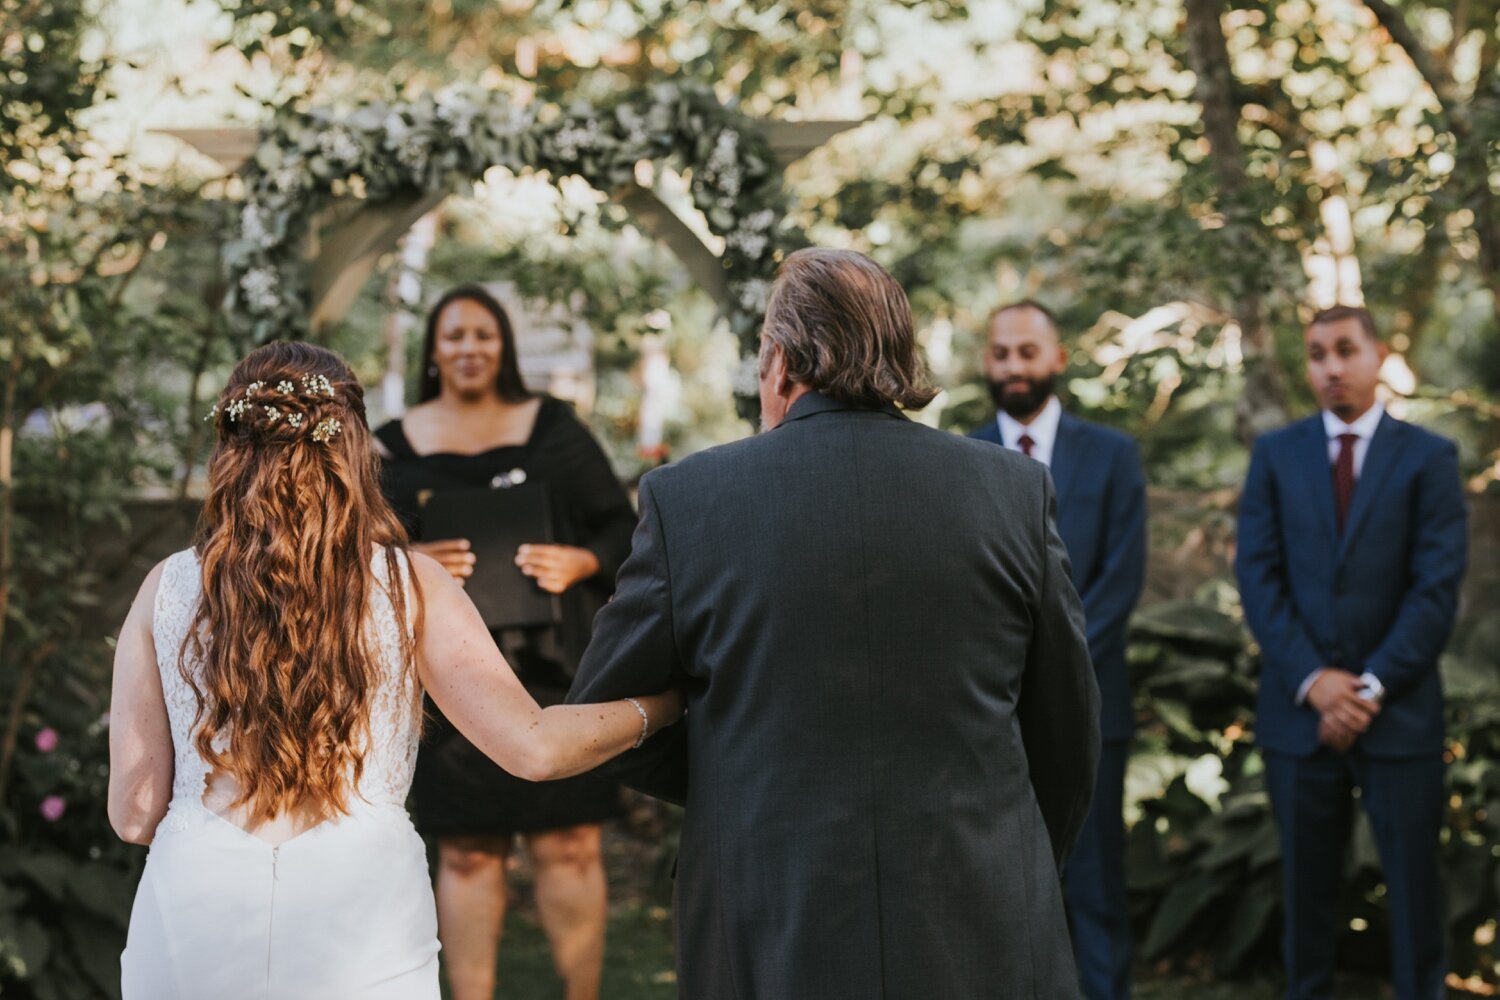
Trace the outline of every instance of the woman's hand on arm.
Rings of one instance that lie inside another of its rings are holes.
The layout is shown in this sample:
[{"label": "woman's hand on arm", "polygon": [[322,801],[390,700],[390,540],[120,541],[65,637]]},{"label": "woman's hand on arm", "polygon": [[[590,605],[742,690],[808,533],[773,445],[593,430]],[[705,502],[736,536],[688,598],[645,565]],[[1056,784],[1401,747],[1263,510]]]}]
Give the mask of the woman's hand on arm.
[{"label": "woman's hand on arm", "polygon": [[[636,745],[643,723],[637,710],[624,700],[592,705],[561,705],[540,709],[500,653],[473,604],[438,562],[416,553],[412,561],[423,592],[423,620],[416,658],[423,686],[443,713],[470,741],[506,771],[530,781],[548,780],[582,773]],[[651,733],[681,717],[681,698],[675,691],[638,698],[649,717]]]},{"label": "woman's hand on arm", "polygon": [[112,828],[123,841],[147,845],[170,804],[174,774],[173,745],[153,636],[154,605],[163,564],[158,564],[144,580],[119,635],[114,663],[109,721],[110,771],[108,793],[108,814]]}]

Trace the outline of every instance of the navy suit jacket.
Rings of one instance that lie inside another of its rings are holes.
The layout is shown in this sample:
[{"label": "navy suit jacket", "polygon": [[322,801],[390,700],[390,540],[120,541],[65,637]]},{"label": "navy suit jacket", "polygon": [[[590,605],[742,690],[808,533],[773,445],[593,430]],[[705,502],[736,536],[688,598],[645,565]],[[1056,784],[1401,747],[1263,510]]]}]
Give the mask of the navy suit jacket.
[{"label": "navy suit jacket", "polygon": [[[1137,446],[1131,438],[1119,432],[1062,413],[1050,465],[1057,495],[1057,528],[1071,559],[1073,582],[1084,607],[1088,642],[1100,691],[1102,740],[1115,742],[1129,740],[1135,729],[1126,653],[1126,630],[1144,582],[1147,547],[1145,480]],[[993,418],[969,436],[1004,445],[998,424]]]},{"label": "navy suit jacket", "polygon": [[1320,414],[1258,439],[1240,502],[1236,568],[1246,620],[1262,651],[1256,725],[1258,742],[1270,750],[1302,757],[1318,750],[1316,710],[1295,702],[1301,683],[1322,666],[1374,674],[1386,688],[1384,707],[1356,746],[1374,757],[1410,757],[1442,752],[1444,729],[1438,659],[1452,631],[1467,554],[1467,515],[1453,442],[1386,415],[1371,438],[1342,535],[1338,531],[1327,438]]}]

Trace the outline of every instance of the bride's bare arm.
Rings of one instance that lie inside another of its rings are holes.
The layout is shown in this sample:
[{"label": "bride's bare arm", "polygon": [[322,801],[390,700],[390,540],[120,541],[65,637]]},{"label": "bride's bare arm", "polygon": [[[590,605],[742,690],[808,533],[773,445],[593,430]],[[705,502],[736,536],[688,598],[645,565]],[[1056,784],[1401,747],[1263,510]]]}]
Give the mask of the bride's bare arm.
[{"label": "bride's bare arm", "polygon": [[112,828],[124,841],[139,844],[149,844],[170,803],[174,773],[173,746],[153,636],[154,604],[162,568],[159,563],[144,580],[120,633],[114,662],[109,725],[110,770],[108,792],[108,815]]},{"label": "bride's bare arm", "polygon": [[[497,648],[473,604],[440,563],[418,552],[411,556],[422,589],[423,619],[417,655],[420,678],[428,694],[457,729],[500,766],[514,775],[536,782],[580,774],[634,746],[642,732],[642,719],[635,707],[625,701],[540,708],[522,686]],[[637,696],[649,717],[651,733],[674,722],[681,716],[681,699],[676,691]]]}]

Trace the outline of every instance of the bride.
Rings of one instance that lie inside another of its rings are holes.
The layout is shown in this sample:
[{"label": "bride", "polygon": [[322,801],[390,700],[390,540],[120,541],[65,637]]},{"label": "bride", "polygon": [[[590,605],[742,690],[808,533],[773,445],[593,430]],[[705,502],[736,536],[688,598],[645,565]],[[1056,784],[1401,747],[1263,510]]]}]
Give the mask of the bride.
[{"label": "bride", "polygon": [[533,781],[577,775],[630,748],[682,714],[675,691],[599,705],[539,707],[519,684],[468,598],[437,561],[408,551],[403,531],[379,492],[360,386],[339,356],[311,344],[279,343],[260,348],[240,362],[209,418],[219,434],[195,545],[157,564],[143,584],[118,639],[110,720],[109,820],[122,839],[150,846],[121,960],[124,1000],[187,998],[438,998],[436,919],[425,851],[404,810],[417,748],[423,690],[465,735],[505,769]]}]

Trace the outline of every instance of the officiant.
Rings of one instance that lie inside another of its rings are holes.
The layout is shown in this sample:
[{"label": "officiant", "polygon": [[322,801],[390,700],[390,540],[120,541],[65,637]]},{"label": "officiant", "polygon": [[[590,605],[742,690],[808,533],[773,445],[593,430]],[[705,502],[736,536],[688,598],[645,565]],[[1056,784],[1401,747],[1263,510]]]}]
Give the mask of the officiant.
[{"label": "officiant", "polygon": [[[463,286],[444,294],[428,313],[418,405],[375,432],[383,458],[383,489],[418,544],[470,590],[502,651],[527,689],[543,706],[562,702],[587,642],[593,616],[610,597],[618,567],[628,553],[636,516],[602,449],[566,402],[527,391],[519,374],[513,325],[503,306],[481,286]],[[591,775],[538,785],[515,778],[493,764],[428,705],[433,718],[419,753],[414,786],[416,828],[438,840],[437,906],[445,964],[454,999],[491,998],[506,901],[505,862],[516,835],[524,837],[535,868],[538,911],[570,1000],[597,996],[606,918],[606,886],[600,850],[600,822],[619,813],[618,790]],[[473,538],[453,537],[455,524],[468,523]]]}]

